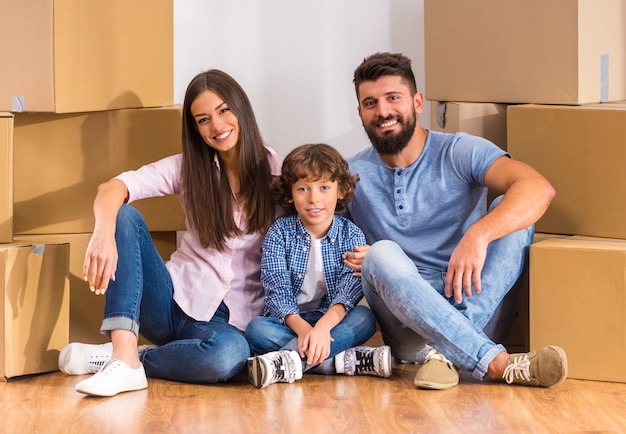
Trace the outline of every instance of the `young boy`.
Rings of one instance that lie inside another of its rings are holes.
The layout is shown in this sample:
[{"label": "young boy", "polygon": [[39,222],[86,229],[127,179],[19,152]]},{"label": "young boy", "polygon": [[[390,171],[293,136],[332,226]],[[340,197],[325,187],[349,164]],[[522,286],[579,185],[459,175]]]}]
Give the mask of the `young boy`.
[{"label": "young boy", "polygon": [[375,317],[368,307],[357,304],[363,296],[360,277],[344,264],[342,254],[366,243],[363,233],[355,224],[340,216],[353,195],[358,176],[350,174],[347,163],[336,149],[326,144],[309,144],[298,147],[289,153],[283,162],[282,175],[275,180],[273,188],[287,215],[276,220],[268,231],[262,246],[261,279],[265,292],[264,316],[253,318],[245,332],[253,354],[259,354],[248,359],[248,380],[259,389],[275,382],[292,382],[301,378],[303,372],[312,369],[323,374],[371,375],[386,377],[391,376],[391,351],[387,346],[377,348],[361,346],[375,333],[376,325]]}]

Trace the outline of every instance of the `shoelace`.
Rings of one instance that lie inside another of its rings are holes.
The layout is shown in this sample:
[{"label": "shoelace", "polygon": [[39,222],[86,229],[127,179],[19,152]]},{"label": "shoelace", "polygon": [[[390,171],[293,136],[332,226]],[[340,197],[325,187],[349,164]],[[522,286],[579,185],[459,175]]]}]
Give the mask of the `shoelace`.
[{"label": "shoelace", "polygon": [[110,358],[102,367],[98,373],[105,375],[109,374],[120,366],[116,359]]},{"label": "shoelace", "polygon": [[284,354],[278,354],[273,361],[274,367],[272,375],[273,379],[273,382],[285,380],[292,384],[295,380],[296,374],[296,368],[293,360],[288,355]]},{"label": "shoelace", "polygon": [[273,361],[274,368],[273,371],[273,381],[282,380],[286,378],[285,365],[282,359],[282,357],[278,356]]},{"label": "shoelace", "polygon": [[429,348],[429,351],[425,357],[424,362],[425,363],[431,359],[435,359],[440,360],[446,363],[451,367],[453,366],[452,362],[449,361],[444,355],[440,353],[430,345],[426,345],[427,348]]},{"label": "shoelace", "polygon": [[356,372],[365,372],[365,371],[369,372],[376,371],[376,368],[374,360],[374,351],[367,351],[357,350],[355,353],[356,359],[355,368]]},{"label": "shoelace", "polygon": [[110,358],[110,354],[96,354],[95,356],[93,353],[90,357],[87,370],[91,373],[95,373],[99,371],[107,362]]},{"label": "shoelace", "polygon": [[527,354],[515,357],[513,361],[506,367],[502,377],[510,385],[517,377],[526,381],[531,381],[530,370],[530,362]]}]

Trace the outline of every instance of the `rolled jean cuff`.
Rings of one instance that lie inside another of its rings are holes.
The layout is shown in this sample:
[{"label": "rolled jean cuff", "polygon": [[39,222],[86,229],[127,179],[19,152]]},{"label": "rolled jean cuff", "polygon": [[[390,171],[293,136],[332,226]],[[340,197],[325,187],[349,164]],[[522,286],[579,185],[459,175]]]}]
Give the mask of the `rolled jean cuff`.
[{"label": "rolled jean cuff", "polygon": [[138,323],[130,318],[124,317],[112,317],[104,319],[100,331],[100,333],[110,338],[110,332],[113,330],[125,330],[132,331],[138,338],[139,332],[139,327]]},{"label": "rolled jean cuff", "polygon": [[498,354],[502,352],[507,352],[504,346],[500,344],[497,344],[487,351],[479,361],[474,370],[472,374],[473,378],[477,379],[482,381],[487,374],[488,370],[488,366],[495,358]]}]

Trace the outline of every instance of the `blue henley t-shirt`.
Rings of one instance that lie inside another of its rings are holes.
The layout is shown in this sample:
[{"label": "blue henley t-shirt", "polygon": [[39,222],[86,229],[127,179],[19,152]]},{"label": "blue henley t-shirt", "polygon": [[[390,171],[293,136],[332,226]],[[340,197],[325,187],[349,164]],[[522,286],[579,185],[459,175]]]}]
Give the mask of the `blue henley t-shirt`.
[{"label": "blue henley t-shirt", "polygon": [[450,256],[463,234],[472,224],[486,213],[487,189],[484,185],[484,177],[490,166],[499,158],[509,154],[488,140],[463,133],[452,134],[429,131],[424,148],[417,161],[406,168],[392,168],[386,165],[372,146],[348,159],[351,172],[360,176],[353,200],[349,203],[346,214],[351,219],[362,229],[369,245],[380,240],[396,241],[422,272],[428,274],[446,270]]}]

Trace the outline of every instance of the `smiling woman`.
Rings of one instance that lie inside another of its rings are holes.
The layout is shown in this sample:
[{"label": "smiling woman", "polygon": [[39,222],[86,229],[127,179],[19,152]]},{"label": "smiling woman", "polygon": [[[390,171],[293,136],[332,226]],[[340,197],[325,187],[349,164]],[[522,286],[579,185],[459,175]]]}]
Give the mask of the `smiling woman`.
[{"label": "smiling woman", "polygon": [[[85,257],[84,275],[94,293],[107,295],[101,332],[111,337],[111,343],[102,345],[69,344],[59,356],[60,370],[69,374],[98,373],[76,385],[76,390],[85,394],[106,396],[147,387],[146,376],[193,383],[211,383],[229,380],[242,370],[251,351],[242,332],[252,317],[261,313],[263,292],[260,281],[260,250],[262,238],[275,217],[276,209],[269,189],[272,176],[279,174],[281,160],[273,150],[264,146],[251,105],[245,92],[231,76],[219,70],[210,70],[196,76],[188,86],[183,109],[182,152],[120,175],[100,186],[94,204],[96,223]],[[158,255],[142,216],[128,202],[166,194],[176,195],[184,208],[187,228],[179,248],[166,264]],[[139,332],[154,345],[137,349],[137,337]],[[96,369],[100,360],[107,361],[101,370]]]}]

